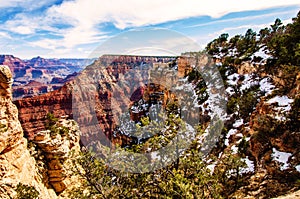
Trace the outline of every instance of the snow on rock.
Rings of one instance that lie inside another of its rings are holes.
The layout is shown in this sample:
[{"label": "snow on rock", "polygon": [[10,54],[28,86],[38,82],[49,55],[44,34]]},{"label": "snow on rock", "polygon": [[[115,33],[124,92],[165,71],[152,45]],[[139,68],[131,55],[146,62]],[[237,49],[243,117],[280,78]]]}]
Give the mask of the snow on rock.
[{"label": "snow on rock", "polygon": [[296,165],[298,166],[295,166],[295,168],[299,173],[300,171],[300,165]]},{"label": "snow on rock", "polygon": [[261,48],[251,56],[252,60],[254,57],[260,57],[264,60],[269,59],[267,58],[271,58],[271,56],[267,54],[265,54],[269,51],[262,49],[264,48]]},{"label": "snow on rock", "polygon": [[241,159],[245,164],[246,162],[246,168],[243,168],[241,171],[241,173],[245,173],[254,172],[255,170],[254,161],[249,160],[248,156],[245,157],[247,158],[243,158]]},{"label": "snow on rock", "polygon": [[225,146],[229,146],[229,139],[225,139],[225,143],[224,141]]},{"label": "snow on rock", "polygon": [[259,77],[255,77],[254,74],[245,74],[244,77],[244,79],[241,86],[240,90],[243,91],[259,84],[258,79],[259,81]]},{"label": "snow on rock", "polygon": [[229,95],[230,96],[234,94],[235,92],[233,88],[232,87],[228,87],[226,90],[226,91]]},{"label": "snow on rock", "polygon": [[276,96],[266,102],[269,104],[278,104],[278,106],[273,108],[273,110],[277,112],[276,116],[275,114],[275,119],[282,121],[286,119],[284,115],[287,112],[291,110],[291,104],[293,101],[293,99],[290,99],[286,96]]},{"label": "snow on rock", "polygon": [[243,123],[243,119],[238,119],[240,120],[236,120],[236,121],[233,125],[234,128],[236,128],[240,127]]},{"label": "snow on rock", "polygon": [[265,96],[270,95],[273,91],[275,87],[271,82],[270,84],[270,78],[268,77],[264,78],[259,82],[260,87],[260,91],[261,91],[265,92]]},{"label": "snow on rock", "polygon": [[222,63],[221,62],[217,62],[216,65],[217,66],[222,66]]},{"label": "snow on rock", "polygon": [[215,161],[211,163],[210,162],[212,161],[210,160],[207,162],[209,163],[211,164],[207,165],[207,168],[211,171],[211,175],[214,171],[214,169],[217,163],[217,161]]},{"label": "snow on rock", "polygon": [[[240,87],[240,91],[243,91],[257,85],[259,85],[259,77],[256,77],[255,74],[249,74],[241,75],[237,73],[235,73],[233,74],[228,76],[227,79],[227,83],[232,86],[236,86],[237,85],[240,78],[243,77],[243,81],[241,83]],[[231,89],[229,90],[225,90],[230,93]]]},{"label": "snow on rock", "polygon": [[233,135],[238,131],[235,129],[230,129],[228,133],[227,134],[226,138],[228,138],[232,135]]},{"label": "snow on rock", "polygon": [[293,154],[279,151],[274,148],[273,149],[272,148],[273,152],[271,156],[272,156],[273,160],[277,161],[283,164],[280,168],[280,170],[284,170],[288,168],[289,166],[288,160],[291,156]]},{"label": "snow on rock", "polygon": [[238,147],[235,145],[234,144],[231,148],[232,152],[232,154],[237,154],[238,152]]},{"label": "snow on rock", "polygon": [[294,101],[292,100],[294,99],[290,99],[286,96],[275,96],[275,97],[267,101],[269,102],[266,102],[270,104],[277,103],[278,103],[279,106],[287,106]]},{"label": "snow on rock", "polygon": [[227,81],[228,84],[233,86],[237,85],[238,79],[239,81],[240,74],[236,73],[233,74],[227,77],[228,80]]},{"label": "snow on rock", "polygon": [[225,143],[224,143],[227,147],[229,144],[229,140],[230,136],[235,134],[237,131],[236,129],[230,129],[227,134],[226,136]]}]

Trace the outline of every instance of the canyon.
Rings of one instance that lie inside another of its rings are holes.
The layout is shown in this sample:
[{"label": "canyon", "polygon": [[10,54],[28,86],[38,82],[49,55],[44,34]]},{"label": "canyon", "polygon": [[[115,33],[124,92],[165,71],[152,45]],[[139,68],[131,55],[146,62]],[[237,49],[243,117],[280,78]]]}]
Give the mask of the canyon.
[{"label": "canyon", "polygon": [[[27,161],[21,158],[23,153],[14,151],[21,147],[27,159],[31,159],[31,167],[35,164],[29,150],[25,148],[28,141],[36,144],[40,151],[46,154],[46,162],[49,168],[44,181],[40,180],[30,183],[18,176],[13,181],[20,181],[35,187],[43,194],[53,194],[44,197],[55,198],[59,193],[61,197],[71,181],[60,174],[68,172],[64,169],[69,164],[66,155],[72,149],[80,150],[79,139],[82,146],[88,146],[93,141],[98,141],[107,146],[115,145],[126,146],[132,144],[133,138],[119,130],[117,122],[122,112],[131,110],[130,120],[138,122],[145,112],[136,111],[145,105],[140,101],[165,104],[165,101],[177,98],[166,89],[172,82],[184,77],[191,80],[187,85],[202,85],[193,73],[193,61],[180,57],[169,57],[163,58],[108,55],[98,59],[84,70],[57,90],[41,95],[28,98],[16,99],[12,105],[12,91],[10,87],[12,80],[8,67],[2,67],[1,83],[2,108],[8,109],[1,112],[7,114],[2,116],[3,130],[1,141],[4,160],[10,162]],[[298,103],[300,83],[300,73],[292,74],[286,73],[283,69],[279,69],[271,74],[263,70],[259,71],[250,63],[244,63],[233,68],[226,68],[226,92],[229,101],[227,112],[224,116],[224,129],[217,148],[213,149],[212,154],[224,159],[227,153],[238,154],[240,150],[244,151],[243,159],[246,164],[245,172],[249,173],[249,178],[247,184],[236,191],[232,196],[238,198],[256,198],[260,196],[266,198],[268,194],[284,194],[293,187],[297,187],[296,180],[300,177],[299,168],[299,144],[300,138],[298,133],[299,125],[299,110]],[[58,125],[66,126],[69,130],[71,137],[52,135],[47,128],[47,116],[50,113],[59,120]],[[213,107],[212,100],[202,96],[199,100],[199,119],[204,125],[210,120]],[[237,102],[231,107],[230,100],[236,100],[237,95],[241,95],[241,102]],[[6,193],[14,193],[13,189],[5,187],[1,190]],[[200,87],[194,87],[199,96],[204,95]],[[75,119],[79,126],[74,127],[68,120]],[[152,81],[159,84],[144,82],[150,75]],[[9,156],[10,151],[20,154],[15,157]],[[47,184],[46,188],[39,187],[38,183]],[[57,154],[61,155],[58,161],[54,158]],[[18,117],[16,106],[20,112]],[[252,105],[252,110],[246,107]],[[259,99],[252,104],[254,99]],[[29,169],[16,166],[21,169]],[[2,165],[11,165],[6,163]]]},{"label": "canyon", "polygon": [[[78,76],[74,77],[63,86],[57,90],[38,96],[20,99],[14,101],[19,110],[19,118],[24,130],[25,136],[31,140],[36,132],[45,128],[45,120],[47,113],[52,113],[56,117],[65,116],[68,118],[74,118],[74,113],[79,115],[80,110],[84,110],[88,104],[83,103],[89,99],[85,100],[83,94],[95,97],[96,115],[86,115],[80,116],[76,115],[79,126],[84,126],[80,131],[88,131],[83,128],[88,128],[87,125],[97,118],[104,133],[109,139],[113,139],[112,135],[116,126],[112,111],[113,109],[118,110],[127,109],[130,103],[130,99],[120,98],[117,101],[115,96],[112,101],[112,95],[125,96],[125,92],[130,93],[134,93],[134,89],[138,88],[127,85],[119,85],[121,76],[126,76],[130,78],[138,71],[141,66],[145,67],[156,63],[158,68],[159,65],[167,68],[176,61],[176,57],[147,57],[131,56],[109,55],[105,55],[81,72]],[[182,76],[191,68],[184,62],[179,62],[178,76]],[[76,86],[82,88],[86,84],[88,93],[73,93]],[[117,136],[114,142],[122,145],[121,138]],[[93,89],[96,83],[97,90]],[[93,79],[98,79],[97,82]],[[133,78],[128,80],[133,81]],[[149,72],[145,70],[144,72]]]},{"label": "canyon", "polygon": [[93,59],[48,59],[42,58],[38,56],[29,60],[24,60],[19,58],[12,55],[0,55],[0,64],[7,65],[12,72],[13,78],[13,99],[19,99],[25,97],[30,97],[40,95],[57,89],[63,86],[63,84],[71,79],[76,76],[78,72],[82,70],[84,66],[92,62]]}]

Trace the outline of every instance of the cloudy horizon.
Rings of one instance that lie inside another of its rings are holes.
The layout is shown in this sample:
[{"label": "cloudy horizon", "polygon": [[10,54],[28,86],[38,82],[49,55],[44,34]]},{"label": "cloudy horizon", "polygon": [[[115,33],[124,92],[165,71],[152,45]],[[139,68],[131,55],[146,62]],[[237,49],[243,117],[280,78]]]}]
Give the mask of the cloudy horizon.
[{"label": "cloudy horizon", "polygon": [[293,0],[272,0],[258,1],[260,0],[249,1],[245,0],[241,1],[234,0],[224,1],[203,1],[193,0],[189,1],[179,0],[154,0],[150,1],[136,0],[129,0],[125,1],[113,0],[109,1],[97,0],[30,0],[26,1],[20,0],[0,0],[0,54],[10,54],[25,59],[31,58],[37,56],[48,58],[88,58],[91,52],[104,42],[113,37],[129,30],[151,28],[158,28],[167,29],[178,32],[194,40],[202,48],[210,41],[223,33],[228,33],[232,36],[236,34],[244,34],[247,29],[251,28],[256,31],[262,28],[269,26],[274,22],[276,18],[280,18],[285,24],[291,22],[291,19],[296,16],[300,9],[299,1]]}]

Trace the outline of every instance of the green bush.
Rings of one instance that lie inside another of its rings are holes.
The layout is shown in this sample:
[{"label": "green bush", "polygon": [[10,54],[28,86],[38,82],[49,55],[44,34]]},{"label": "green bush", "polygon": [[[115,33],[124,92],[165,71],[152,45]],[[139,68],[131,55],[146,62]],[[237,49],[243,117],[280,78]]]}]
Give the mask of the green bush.
[{"label": "green bush", "polygon": [[58,124],[58,118],[55,117],[52,113],[48,113],[46,117],[46,122],[45,126],[47,130],[51,130],[50,131],[51,136],[55,136],[55,135],[59,134],[63,136],[67,136],[69,133],[69,129],[66,127],[62,126]]},{"label": "green bush", "polygon": [[300,96],[299,96],[295,98],[293,103],[292,106],[291,110],[288,116],[290,123],[289,121],[289,125],[288,125],[291,131],[299,132],[300,130]]},{"label": "green bush", "polygon": [[231,97],[228,99],[227,106],[227,113],[230,114],[235,113],[238,109],[237,104],[238,106],[239,99],[235,97]]},{"label": "green bush", "polygon": [[8,127],[4,124],[0,124],[0,132],[2,132],[2,133],[7,131]]},{"label": "green bush", "polygon": [[17,194],[17,198],[20,199],[35,199],[39,198],[39,193],[35,188],[35,187],[27,185],[20,183],[17,186],[16,190]]},{"label": "green bush", "polygon": [[255,91],[251,91],[243,94],[238,102],[239,108],[239,112],[240,116],[246,120],[247,121],[249,119],[250,115],[253,111],[258,101],[257,98],[258,98],[257,95]]}]

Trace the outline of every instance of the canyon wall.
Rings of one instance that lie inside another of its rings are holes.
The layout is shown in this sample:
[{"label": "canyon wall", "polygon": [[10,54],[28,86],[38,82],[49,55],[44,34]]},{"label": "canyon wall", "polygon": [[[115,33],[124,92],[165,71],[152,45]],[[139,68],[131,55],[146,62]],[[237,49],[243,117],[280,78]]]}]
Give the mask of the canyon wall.
[{"label": "canyon wall", "polygon": [[[29,187],[35,190],[39,198],[55,199],[63,197],[67,198],[65,190],[73,186],[78,186],[79,182],[70,168],[72,169],[71,154],[77,154],[80,150],[79,142],[80,136],[80,131],[74,120],[61,119],[56,122],[55,127],[58,133],[53,132],[49,130],[40,131],[35,129],[36,134],[32,138],[29,145],[27,139],[23,137],[23,130],[21,124],[18,119],[18,109],[12,102],[12,75],[8,66],[0,65],[0,154],[0,192],[1,198],[18,198],[22,197],[19,193],[26,193],[25,189]],[[21,186],[22,188],[18,190]]]},{"label": "canyon wall", "polygon": [[12,79],[12,75],[8,67],[1,65],[0,68],[0,90],[1,94],[0,99],[0,166],[0,192],[1,198],[12,198],[16,196],[15,189],[19,183],[34,187],[39,193],[41,198],[56,198],[56,195],[53,189],[42,183],[41,176],[37,173],[37,169],[35,159],[32,157],[27,149],[27,140],[23,136],[23,131],[20,123],[18,120],[18,111],[16,107],[12,102],[12,93],[11,89]]},{"label": "canyon wall", "polygon": [[[145,78],[141,76],[148,75],[149,69],[146,68],[152,66],[153,62],[158,62],[162,64],[167,64],[166,67],[175,67],[170,64],[176,61],[176,57],[152,57],[107,55],[102,57],[93,64],[89,66],[76,77],[72,80],[68,82],[61,88],[52,92],[30,98],[19,99],[14,102],[19,110],[19,119],[22,125],[26,137],[33,139],[35,133],[41,130],[45,129],[45,118],[48,113],[52,113],[56,117],[60,118],[62,116],[69,118],[73,118],[74,114],[83,134],[82,139],[84,143],[86,133],[89,133],[89,139],[96,138],[101,140],[114,139],[113,142],[122,145],[128,142],[126,136],[121,135],[117,136],[113,136],[114,131],[118,117],[118,113],[121,113],[128,109],[130,104],[130,97],[138,88],[139,80]],[[103,133],[103,135],[90,133],[98,124]],[[179,67],[187,67],[187,62],[180,61]],[[163,81],[167,78],[164,74],[160,74]],[[94,114],[85,110],[95,109]],[[158,71],[152,77],[159,78]],[[180,69],[181,73],[186,73],[186,69]],[[92,108],[90,102],[94,102],[94,104]],[[138,85],[133,85],[135,81]],[[74,89],[78,91],[74,93]]]}]

